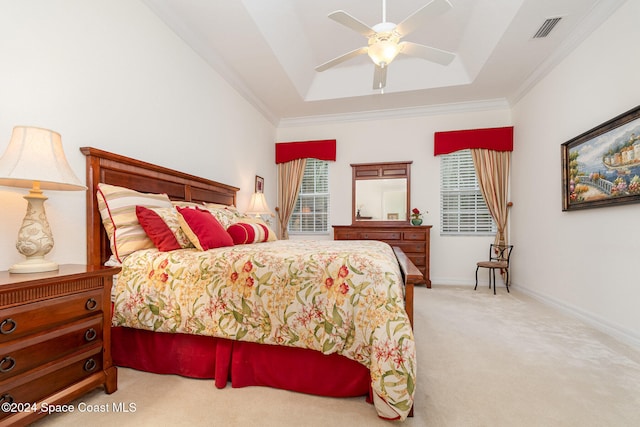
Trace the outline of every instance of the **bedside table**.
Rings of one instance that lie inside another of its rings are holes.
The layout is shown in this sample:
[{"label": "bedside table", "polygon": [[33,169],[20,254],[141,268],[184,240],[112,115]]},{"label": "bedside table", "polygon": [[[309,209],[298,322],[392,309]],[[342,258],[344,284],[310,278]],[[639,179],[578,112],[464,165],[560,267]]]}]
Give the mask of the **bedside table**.
[{"label": "bedside table", "polygon": [[0,408],[0,425],[25,425],[47,414],[41,412],[42,405],[60,405],[69,402],[102,385],[109,395],[117,390],[117,369],[112,365],[110,338],[111,308],[110,296],[114,274],[120,272],[119,268],[96,267],[81,265],[61,265],[58,271],[27,274],[14,274],[0,271],[0,404],[11,403]]}]

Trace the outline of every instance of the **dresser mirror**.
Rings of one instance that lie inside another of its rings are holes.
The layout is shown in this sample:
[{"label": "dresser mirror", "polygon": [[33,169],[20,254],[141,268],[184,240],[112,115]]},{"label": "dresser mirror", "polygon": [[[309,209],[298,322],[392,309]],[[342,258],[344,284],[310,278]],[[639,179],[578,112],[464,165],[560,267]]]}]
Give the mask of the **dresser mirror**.
[{"label": "dresser mirror", "polygon": [[386,223],[396,225],[408,223],[410,211],[410,162],[389,162],[381,163],[352,164],[352,224],[365,225],[369,223],[373,225],[378,225]]}]

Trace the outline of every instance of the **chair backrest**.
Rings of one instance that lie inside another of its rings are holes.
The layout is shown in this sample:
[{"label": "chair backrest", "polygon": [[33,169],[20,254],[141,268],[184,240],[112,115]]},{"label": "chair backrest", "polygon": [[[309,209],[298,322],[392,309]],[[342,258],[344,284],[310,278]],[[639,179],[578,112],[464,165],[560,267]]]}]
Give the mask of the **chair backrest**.
[{"label": "chair backrest", "polygon": [[506,261],[508,266],[511,253],[513,249],[513,245],[502,245],[490,244],[490,261]]}]

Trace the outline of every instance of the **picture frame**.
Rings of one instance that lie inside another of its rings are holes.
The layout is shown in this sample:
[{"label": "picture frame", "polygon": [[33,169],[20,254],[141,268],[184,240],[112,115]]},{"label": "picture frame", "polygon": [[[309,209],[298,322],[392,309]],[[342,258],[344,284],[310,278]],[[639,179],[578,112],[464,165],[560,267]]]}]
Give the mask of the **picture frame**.
[{"label": "picture frame", "polygon": [[640,202],[640,105],[566,142],[561,145],[563,194],[562,199],[562,211],[569,211]]},{"label": "picture frame", "polygon": [[255,180],[255,190],[253,190],[257,193],[263,193],[264,191],[264,178],[256,175]]}]

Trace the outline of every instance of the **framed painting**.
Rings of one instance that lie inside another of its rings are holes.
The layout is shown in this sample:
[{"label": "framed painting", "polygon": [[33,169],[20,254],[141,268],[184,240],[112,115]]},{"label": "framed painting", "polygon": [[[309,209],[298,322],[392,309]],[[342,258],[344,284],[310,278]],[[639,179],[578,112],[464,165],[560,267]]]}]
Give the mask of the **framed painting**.
[{"label": "framed painting", "polygon": [[253,190],[257,193],[263,193],[264,191],[264,178],[256,175],[255,180],[255,190]]},{"label": "framed painting", "polygon": [[563,202],[562,210],[566,211],[640,202],[640,105],[622,114],[562,144]]}]

